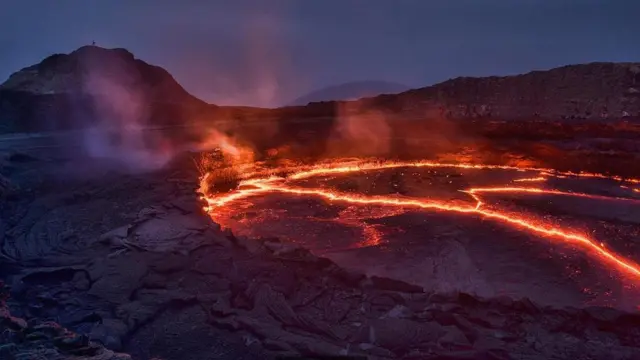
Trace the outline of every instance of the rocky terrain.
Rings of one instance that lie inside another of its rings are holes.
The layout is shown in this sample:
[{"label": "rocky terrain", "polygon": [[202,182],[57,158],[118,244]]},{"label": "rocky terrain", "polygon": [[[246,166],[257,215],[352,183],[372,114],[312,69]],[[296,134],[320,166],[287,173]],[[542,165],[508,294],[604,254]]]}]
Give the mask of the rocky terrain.
[{"label": "rocky terrain", "polygon": [[633,118],[640,118],[640,63],[592,63],[566,66],[544,71],[535,71],[522,75],[498,77],[462,77],[449,80],[435,85],[409,91],[396,95],[386,95],[362,100],[374,107],[390,108],[397,112],[424,117],[443,117],[451,119],[469,119],[480,118],[496,120],[543,119],[552,121],[569,120],[587,120]]},{"label": "rocky terrain", "polygon": [[[220,228],[204,213],[195,193],[199,178],[191,155],[172,156],[173,162],[148,172],[131,172],[95,158],[87,158],[74,147],[56,153],[55,147],[71,143],[50,138],[20,136],[0,139],[0,279],[7,285],[0,309],[0,358],[5,359],[241,359],[266,359],[281,355],[364,355],[371,359],[640,359],[640,315],[607,308],[550,308],[525,299],[485,298],[463,293],[437,293],[410,283],[348,271],[330,261],[274,238],[249,239]],[[298,143],[312,149],[308,136],[320,143],[331,137],[337,103],[324,103],[272,110],[243,108],[224,109],[203,103],[185,92],[166,71],[137,60],[127,50],[84,47],[68,55],[55,55],[16,73],[0,87],[0,132],[39,132],[105,124],[112,126],[182,126],[193,120],[214,119],[222,113],[232,119],[279,121],[280,127],[244,127],[244,122],[230,129],[240,138],[264,142],[264,147]],[[364,107],[424,117],[435,116],[462,120],[495,118],[515,122],[528,116],[554,120],[638,117],[637,66],[630,64],[587,64],[505,78],[459,79],[397,95],[362,100]],[[513,129],[500,133],[507,125],[483,122],[475,127],[513,141]],[[557,160],[572,152],[537,143],[546,157]],[[544,127],[543,139],[570,133],[577,127]],[[447,132],[440,123],[438,136],[464,145],[458,129]],[[629,157],[619,167],[629,168],[636,158]],[[625,132],[613,127],[610,140]],[[601,163],[612,169],[612,158]],[[293,146],[292,154],[303,153]],[[584,152],[577,159],[584,163]]]},{"label": "rocky terrain", "polygon": [[[307,105],[268,109],[244,107],[221,107],[204,103],[186,92],[166,71],[136,58],[126,50],[85,46],[69,54],[52,55],[38,64],[19,70],[0,86],[0,133],[38,133],[62,130],[83,129],[76,141],[92,144],[95,149],[81,150],[96,153],[113,152],[107,144],[117,140],[129,151],[138,151],[138,143],[144,144],[142,152],[167,153],[185,139],[201,141],[213,130],[231,134],[263,155],[273,148],[287,149],[287,156],[315,157],[364,155],[423,158],[432,154],[473,152],[477,161],[502,163],[505,154],[550,167],[601,172],[609,171],[628,176],[640,176],[636,166],[640,147],[640,75],[637,63],[597,63],[567,66],[515,76],[454,79],[435,85],[391,95],[385,95],[353,101],[314,102]],[[163,134],[142,134],[133,128],[163,128]]]},{"label": "rocky terrain", "polygon": [[437,293],[403,282],[344,270],[331,261],[275,239],[248,239],[220,229],[202,210],[195,194],[198,178],[188,158],[178,159],[173,165],[155,173],[131,175],[98,169],[90,174],[60,176],[60,163],[16,153],[8,157],[1,171],[16,186],[1,202],[2,251],[1,274],[11,293],[3,311],[2,352],[10,359],[46,358],[51,359],[127,359],[123,352],[136,359],[266,359],[281,355],[365,355],[372,359],[635,359],[640,357],[639,315],[608,308],[553,308],[540,306],[527,299],[482,298],[462,293]]},{"label": "rocky terrain", "polygon": [[53,322],[34,320],[28,322],[23,319],[12,316],[6,302],[9,295],[4,283],[0,281],[0,325],[3,331],[0,337],[0,354],[3,359],[72,359],[95,360],[99,359],[108,360],[128,360],[132,358],[126,354],[117,353],[107,349],[98,343],[90,341],[86,335],[77,334],[70,331]]},{"label": "rocky terrain", "polygon": [[[480,119],[498,121],[538,120],[545,121],[636,119],[640,117],[640,63],[596,63],[566,66],[544,71],[536,71],[517,76],[470,78],[466,77],[456,78],[434,85],[390,95],[382,95],[354,101],[335,101],[313,102],[306,106],[294,106],[277,109],[262,109],[243,107],[221,107],[207,104],[186,92],[165,69],[145,63],[124,49],[106,49],[94,46],[84,46],[69,54],[54,54],[38,64],[27,67],[15,73],[0,86],[0,132],[32,132],[80,128],[89,126],[100,119],[127,118],[129,122],[151,126],[184,125],[196,122],[236,119],[241,121],[274,120],[287,121],[321,117],[335,118],[345,110],[367,112],[373,111],[385,113],[390,118],[442,119],[457,120]],[[333,123],[324,119],[325,127]],[[125,107],[126,111],[113,109]]]}]

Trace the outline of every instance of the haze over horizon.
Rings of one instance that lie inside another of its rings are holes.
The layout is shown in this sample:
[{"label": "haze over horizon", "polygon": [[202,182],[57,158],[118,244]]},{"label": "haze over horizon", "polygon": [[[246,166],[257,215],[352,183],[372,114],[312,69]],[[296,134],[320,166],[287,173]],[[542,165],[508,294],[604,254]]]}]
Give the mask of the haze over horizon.
[{"label": "haze over horizon", "polygon": [[195,1],[176,2],[167,0],[128,2],[121,0],[88,2],[77,0],[48,1],[42,0],[4,0],[0,22],[0,83],[17,70],[36,63],[53,53],[68,53],[95,40],[98,46],[127,48],[138,58],[168,70],[185,89],[203,100],[220,105],[280,106],[315,90],[352,81],[388,81],[414,87],[422,87],[459,76],[509,75],[570,64],[600,61],[625,62],[640,61],[640,48],[635,37],[640,25],[635,17],[640,11],[640,4],[622,0],[523,1],[491,0],[480,2],[468,0],[434,1],[333,0],[297,2],[292,0],[248,0],[199,2]]}]

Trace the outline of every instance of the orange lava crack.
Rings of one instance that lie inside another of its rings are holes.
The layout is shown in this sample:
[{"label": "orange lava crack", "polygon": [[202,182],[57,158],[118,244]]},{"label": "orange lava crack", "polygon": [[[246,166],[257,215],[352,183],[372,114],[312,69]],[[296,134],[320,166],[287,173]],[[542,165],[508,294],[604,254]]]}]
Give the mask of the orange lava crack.
[{"label": "orange lava crack", "polygon": [[[352,204],[406,207],[471,214],[499,221],[536,234],[559,240],[563,242],[582,246],[603,261],[611,264],[625,274],[640,278],[640,265],[605,248],[603,244],[596,240],[560,227],[525,218],[520,215],[484,208],[478,193],[525,193],[576,196],[599,199],[638,200],[625,198],[613,198],[604,196],[542,189],[538,188],[506,187],[473,188],[462,191],[468,194],[477,202],[473,205],[469,205],[426,199],[413,199],[396,196],[371,196],[348,194],[324,189],[295,187],[287,184],[287,180],[297,180],[325,176],[394,168],[417,167],[514,170],[519,171],[537,171],[547,176],[564,177],[570,176],[609,179],[635,184],[640,183],[640,179],[625,179],[618,177],[610,177],[603,174],[564,172],[540,168],[520,168],[509,166],[465,164],[451,164],[426,161],[417,162],[391,162],[333,163],[300,168],[285,178],[276,176],[243,180],[238,190],[226,194],[203,197],[207,203],[206,211],[213,212],[216,208],[247,197],[279,192],[280,193],[320,197],[326,200],[344,202]],[[544,177],[528,179],[520,179],[520,181],[541,181]]]},{"label": "orange lava crack", "polygon": [[515,182],[537,182],[546,181],[547,179],[548,178],[544,177],[540,176],[542,177],[526,178],[512,180]]}]

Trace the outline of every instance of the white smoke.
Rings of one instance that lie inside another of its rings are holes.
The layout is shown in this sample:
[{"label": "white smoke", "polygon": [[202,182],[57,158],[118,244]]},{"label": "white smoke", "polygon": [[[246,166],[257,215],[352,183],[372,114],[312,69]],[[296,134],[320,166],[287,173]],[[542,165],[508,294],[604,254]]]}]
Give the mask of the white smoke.
[{"label": "white smoke", "polygon": [[93,66],[89,68],[83,81],[84,91],[91,95],[95,114],[97,118],[90,121],[91,125],[83,133],[84,146],[89,156],[98,159],[108,160],[131,170],[145,171],[159,169],[168,163],[174,155],[174,151],[169,140],[162,134],[145,129],[149,123],[148,104],[147,93],[135,69],[128,68],[128,64],[115,62],[118,66],[111,64],[107,69],[103,66]]}]

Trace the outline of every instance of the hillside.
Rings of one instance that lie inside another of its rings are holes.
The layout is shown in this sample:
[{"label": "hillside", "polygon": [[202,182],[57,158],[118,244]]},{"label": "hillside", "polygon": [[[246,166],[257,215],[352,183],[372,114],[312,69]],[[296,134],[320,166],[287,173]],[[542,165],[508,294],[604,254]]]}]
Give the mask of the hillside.
[{"label": "hillside", "polygon": [[34,65],[18,71],[0,86],[0,133],[49,131],[88,127],[96,123],[121,125],[186,125],[193,122],[235,119],[242,123],[255,120],[276,121],[296,121],[309,118],[334,118],[348,106],[350,112],[374,110],[386,114],[388,118],[417,119],[449,119],[453,120],[486,119],[502,121],[535,120],[555,122],[559,121],[640,118],[640,63],[596,63],[566,66],[514,76],[473,78],[461,77],[430,86],[394,94],[379,95],[352,101],[312,101],[333,94],[337,97],[352,97],[354,89],[373,89],[376,82],[353,83],[322,90],[298,99],[296,103],[312,102],[303,106],[290,106],[277,109],[262,109],[242,107],[220,107],[208,104],[191,95],[164,69],[146,63],[124,49],[107,49],[86,45],[70,53],[53,55]]},{"label": "hillside", "polygon": [[68,54],[56,54],[48,57],[39,63],[16,72],[0,85],[0,132],[58,130],[85,127],[99,121],[123,121],[136,124],[179,124],[212,107],[191,95],[181,87],[166,70],[135,58],[133,54],[123,49],[106,49],[94,46],[84,46]]},{"label": "hillside", "polygon": [[591,119],[600,119],[632,117],[640,117],[640,63],[592,63],[566,66],[544,71],[536,71],[521,75],[500,77],[460,77],[431,86],[408,91],[397,95],[385,95],[362,100],[366,104],[375,107],[389,108],[395,112],[427,117],[440,117],[453,119],[486,118],[501,120],[511,120],[536,118],[552,120]]}]

